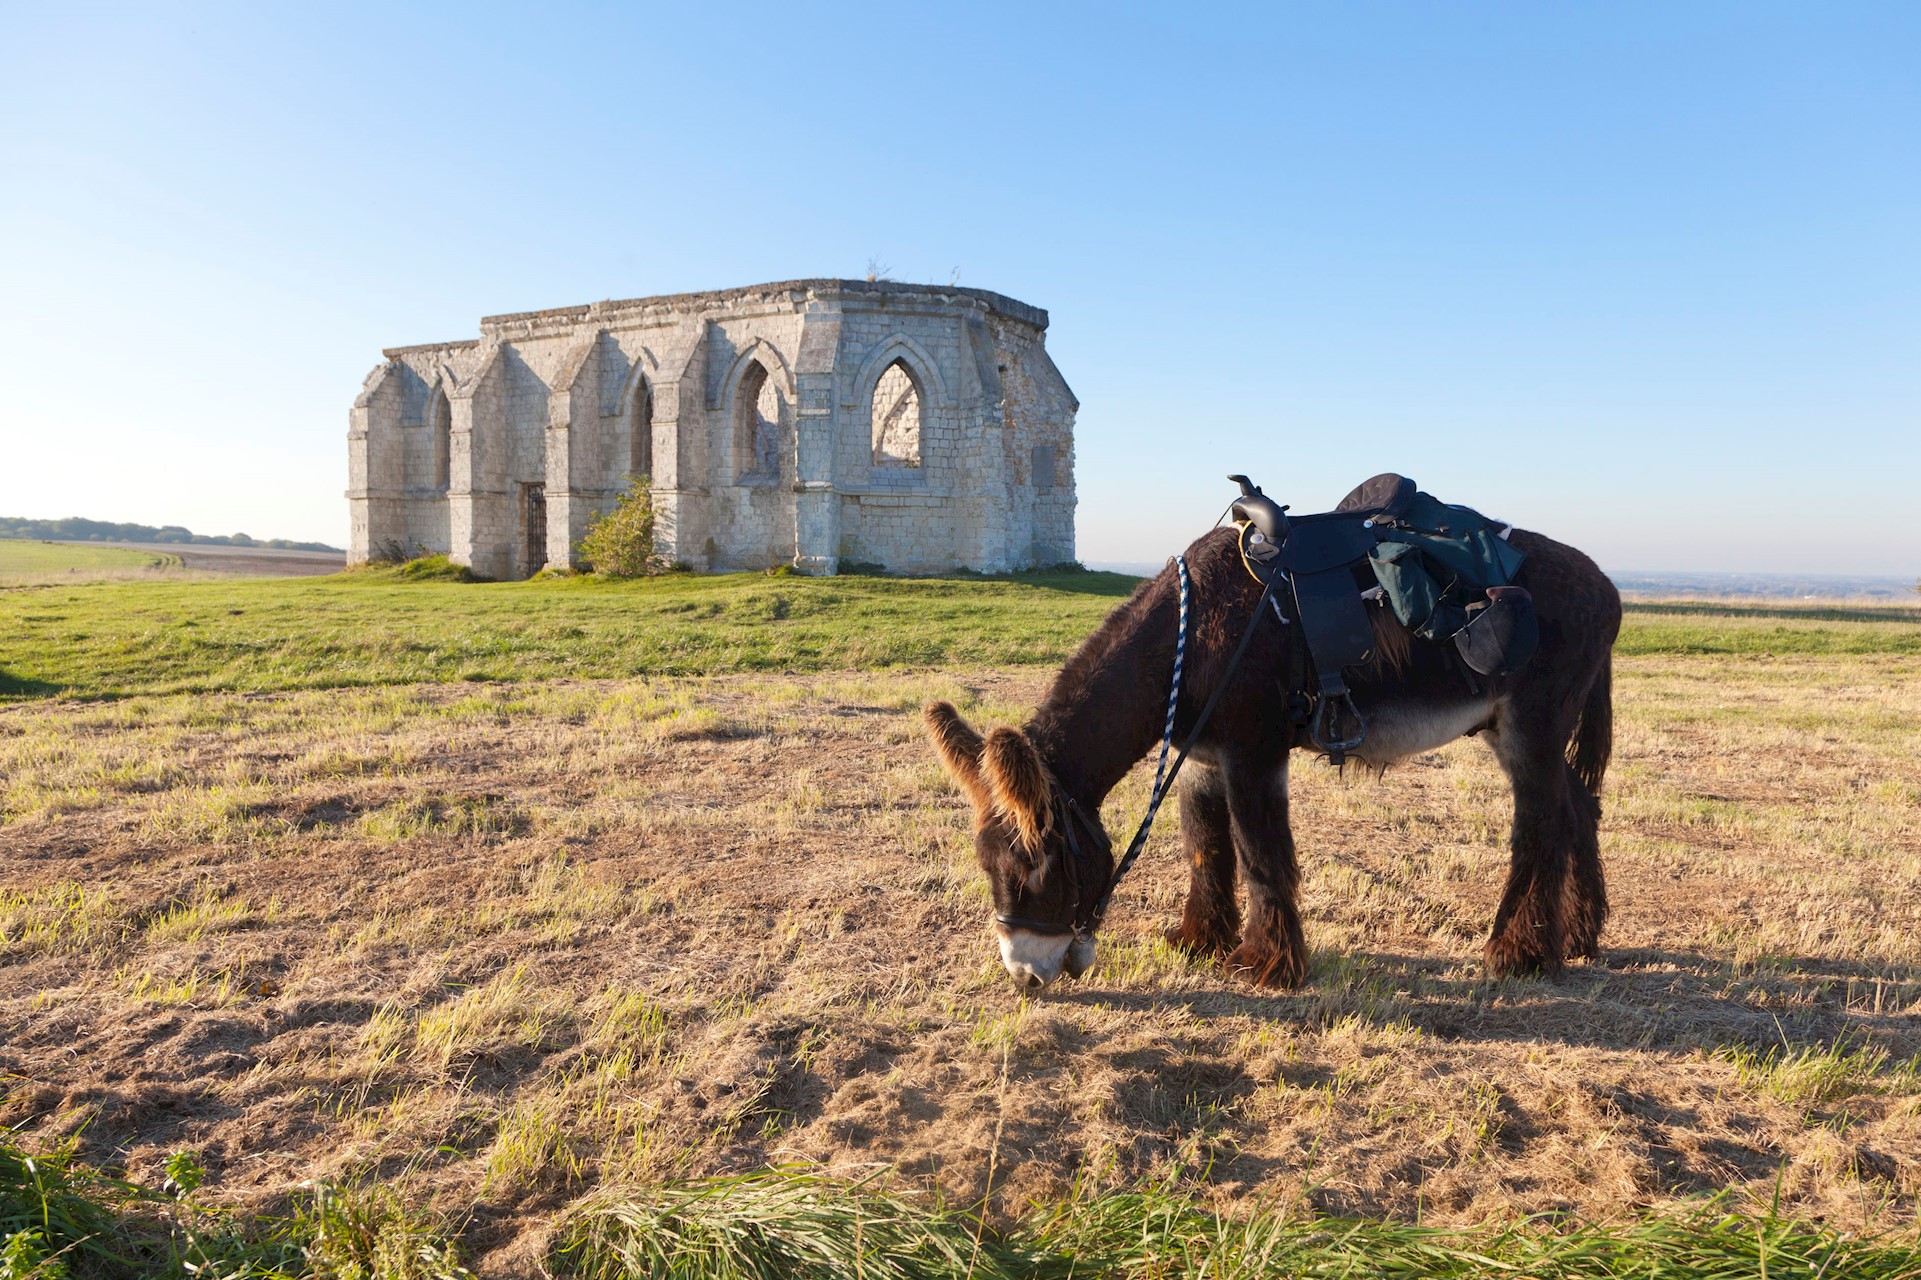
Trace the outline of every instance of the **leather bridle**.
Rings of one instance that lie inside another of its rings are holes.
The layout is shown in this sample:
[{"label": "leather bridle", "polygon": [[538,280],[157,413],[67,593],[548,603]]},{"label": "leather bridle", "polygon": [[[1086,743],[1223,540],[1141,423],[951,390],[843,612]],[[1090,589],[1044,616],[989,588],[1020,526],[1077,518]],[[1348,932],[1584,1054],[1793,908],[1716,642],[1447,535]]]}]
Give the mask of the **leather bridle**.
[{"label": "leather bridle", "polygon": [[[1067,857],[1062,861],[1071,878],[1070,888],[1079,899],[1080,889],[1092,879],[1092,857],[1081,837],[1086,835],[1112,859],[1111,841],[1099,822],[1088,814],[1080,804],[1056,787],[1057,824],[1061,827],[1067,848]],[[1104,900],[1104,895],[1091,901],[1072,924],[1006,914],[995,914],[994,921],[1003,927],[1051,936],[1086,936],[1092,934],[1098,923],[1095,912]]]}]

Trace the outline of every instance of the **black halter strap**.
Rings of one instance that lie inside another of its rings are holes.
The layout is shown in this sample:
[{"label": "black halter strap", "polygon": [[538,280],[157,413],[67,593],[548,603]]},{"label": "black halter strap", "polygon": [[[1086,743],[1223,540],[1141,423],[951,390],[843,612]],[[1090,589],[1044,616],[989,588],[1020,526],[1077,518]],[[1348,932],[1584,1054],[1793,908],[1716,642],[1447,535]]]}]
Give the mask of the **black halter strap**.
[{"label": "black halter strap", "polygon": [[[1076,892],[1091,879],[1092,859],[1082,835],[1090,836],[1095,844],[1111,853],[1111,845],[1103,828],[1077,801],[1056,788],[1058,818],[1068,850],[1067,866]],[[1090,908],[1070,924],[999,913],[993,919],[1001,926],[1051,936],[1091,934],[1097,925]]]}]

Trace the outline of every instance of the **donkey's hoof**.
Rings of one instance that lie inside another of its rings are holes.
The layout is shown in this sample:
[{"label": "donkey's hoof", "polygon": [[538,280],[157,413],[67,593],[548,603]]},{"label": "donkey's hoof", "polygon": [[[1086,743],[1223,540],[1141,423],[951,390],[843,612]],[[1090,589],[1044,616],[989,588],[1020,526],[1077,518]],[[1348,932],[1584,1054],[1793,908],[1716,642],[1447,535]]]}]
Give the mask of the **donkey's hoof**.
[{"label": "donkey's hoof", "polygon": [[1557,955],[1550,956],[1510,935],[1492,938],[1484,947],[1484,962],[1490,974],[1497,978],[1528,976],[1555,977],[1562,971],[1562,959]]},{"label": "donkey's hoof", "polygon": [[1187,955],[1198,957],[1218,956],[1227,953],[1237,945],[1239,939],[1232,934],[1212,933],[1183,924],[1164,930],[1163,937],[1168,946]]},{"label": "donkey's hoof", "polygon": [[1272,989],[1290,989],[1303,985],[1307,976],[1306,954],[1269,948],[1250,943],[1244,943],[1225,958],[1224,965],[1226,971],[1249,982],[1257,988]]}]

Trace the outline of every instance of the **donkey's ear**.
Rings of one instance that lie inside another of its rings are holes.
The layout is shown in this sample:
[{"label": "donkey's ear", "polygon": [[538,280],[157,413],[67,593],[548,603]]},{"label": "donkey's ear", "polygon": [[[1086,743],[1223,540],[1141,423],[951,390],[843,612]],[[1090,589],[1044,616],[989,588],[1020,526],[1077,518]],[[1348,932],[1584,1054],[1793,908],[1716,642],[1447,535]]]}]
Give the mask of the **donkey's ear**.
[{"label": "donkey's ear", "polygon": [[982,772],[981,761],[983,741],[980,735],[966,723],[952,704],[943,700],[925,703],[922,713],[924,727],[944,765],[979,811],[985,812],[993,806],[993,798]]},{"label": "donkey's ear", "polygon": [[986,740],[983,767],[996,810],[1014,824],[1026,849],[1037,856],[1041,847],[1041,838],[1052,825],[1052,809],[1049,776],[1036,750],[1024,734],[1012,728],[1002,727],[992,731]]}]

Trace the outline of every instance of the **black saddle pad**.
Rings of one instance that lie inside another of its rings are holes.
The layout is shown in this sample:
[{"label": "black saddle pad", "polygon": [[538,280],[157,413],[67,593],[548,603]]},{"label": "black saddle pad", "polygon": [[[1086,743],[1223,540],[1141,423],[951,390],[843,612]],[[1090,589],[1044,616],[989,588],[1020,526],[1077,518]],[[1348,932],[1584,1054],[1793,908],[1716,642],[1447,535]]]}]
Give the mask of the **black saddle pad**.
[{"label": "black saddle pad", "polygon": [[1378,541],[1378,534],[1366,524],[1367,516],[1364,512],[1342,513],[1337,512],[1303,517],[1292,521],[1280,557],[1282,567],[1292,574],[1311,574],[1363,561]]}]

